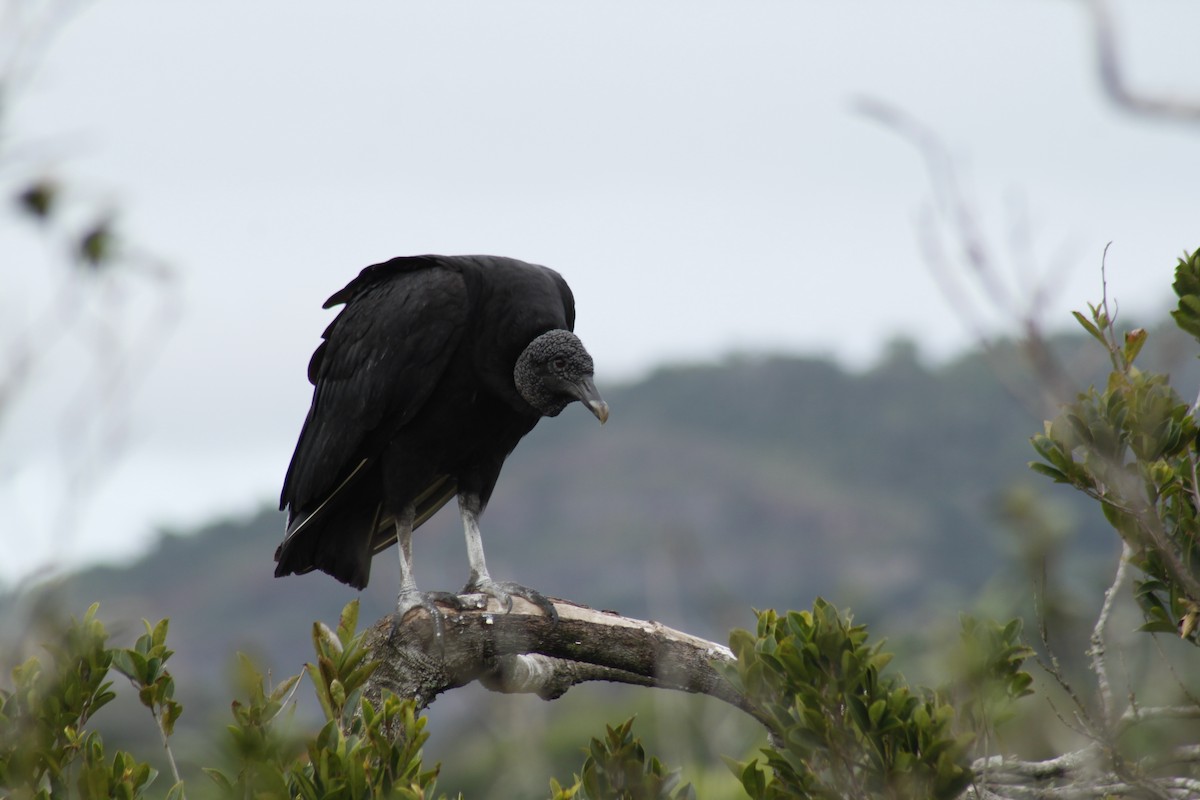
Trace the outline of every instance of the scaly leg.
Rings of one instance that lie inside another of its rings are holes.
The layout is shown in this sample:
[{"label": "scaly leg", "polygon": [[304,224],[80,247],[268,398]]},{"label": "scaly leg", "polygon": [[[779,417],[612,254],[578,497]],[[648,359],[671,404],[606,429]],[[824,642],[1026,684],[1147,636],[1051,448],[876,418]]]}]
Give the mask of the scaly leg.
[{"label": "scaly leg", "polygon": [[495,598],[509,612],[512,607],[512,596],[522,597],[537,606],[547,617],[556,622],[558,614],[553,604],[540,592],[512,582],[497,582],[491,578],[486,565],[479,526],[480,504],[477,496],[460,494],[458,500],[464,527],[470,570],[469,580],[463,590],[464,594],[478,593]]},{"label": "scaly leg", "polygon": [[418,593],[417,587],[413,573],[411,545],[413,530],[414,508],[409,504],[395,522],[400,572],[400,588],[398,600],[406,595]]},{"label": "scaly leg", "polygon": [[412,546],[413,523],[415,512],[413,506],[409,505],[396,517],[397,547],[399,555],[400,577],[400,587],[397,599],[397,611],[401,621],[412,609],[421,608],[427,611],[433,623],[436,637],[440,642],[443,634],[444,616],[436,606],[435,601],[446,603],[453,606],[459,611],[465,607],[455,594],[447,592],[423,592],[418,589],[413,573]]}]

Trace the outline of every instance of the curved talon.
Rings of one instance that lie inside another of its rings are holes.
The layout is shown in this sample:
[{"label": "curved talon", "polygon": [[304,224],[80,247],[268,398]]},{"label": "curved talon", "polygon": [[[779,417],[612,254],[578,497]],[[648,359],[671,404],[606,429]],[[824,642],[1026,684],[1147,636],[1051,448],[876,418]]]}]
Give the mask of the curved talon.
[{"label": "curved talon", "polygon": [[457,611],[462,611],[467,607],[455,593],[438,591],[427,592],[415,590],[400,593],[397,598],[397,619],[402,622],[409,611],[420,608],[426,611],[430,616],[434,629],[435,641],[443,642],[445,616],[435,603],[440,602],[451,606]]},{"label": "curved talon", "polygon": [[486,595],[495,599],[504,607],[505,613],[510,613],[513,605],[512,596],[521,597],[539,608],[546,617],[553,623],[557,623],[559,618],[558,612],[552,603],[542,594],[535,590],[516,583],[505,581],[492,581],[491,578],[467,583],[462,593],[467,594],[477,593]]}]

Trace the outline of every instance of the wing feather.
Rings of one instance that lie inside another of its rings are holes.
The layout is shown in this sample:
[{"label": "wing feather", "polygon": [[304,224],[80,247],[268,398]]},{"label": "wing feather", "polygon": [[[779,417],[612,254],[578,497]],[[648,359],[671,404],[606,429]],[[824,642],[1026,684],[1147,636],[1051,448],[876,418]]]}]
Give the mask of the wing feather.
[{"label": "wing feather", "polygon": [[368,461],[373,461],[393,433],[413,418],[433,391],[458,347],[466,321],[468,301],[462,276],[435,258],[401,258],[369,267],[327,302],[346,305],[327,329],[310,365],[310,378],[315,385],[313,400],[284,482],[280,508],[290,508],[292,521],[325,504]]}]

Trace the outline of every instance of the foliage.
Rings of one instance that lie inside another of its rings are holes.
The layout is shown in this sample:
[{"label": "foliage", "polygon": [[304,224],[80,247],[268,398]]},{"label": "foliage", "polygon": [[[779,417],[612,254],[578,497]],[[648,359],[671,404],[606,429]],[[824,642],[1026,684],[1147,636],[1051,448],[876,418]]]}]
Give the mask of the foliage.
[{"label": "foliage", "polygon": [[[303,742],[290,737],[276,726],[301,675],[270,688],[248,657],[239,656],[240,677],[246,700],[234,702],[229,747],[235,766],[233,775],[216,768],[205,770],[224,796],[318,798],[392,797],[413,800],[435,797],[436,770],[424,770],[419,752],[428,735],[412,701],[385,694],[376,705],[363,696],[365,682],[374,668],[356,632],[357,602],[345,607],[335,633],[317,622],[312,633],[317,662],[306,667],[327,720],[323,728]],[[87,728],[96,712],[114,698],[109,679],[112,669],[128,678],[157,723],[169,756],[169,739],[182,708],[174,698],[174,682],[165,665],[172,652],[166,647],[167,620],[147,628],[132,648],[108,648],[108,636],[93,604],[81,621],[71,620],[59,641],[46,646],[51,659],[32,658],[12,671],[12,689],[0,690],[0,791],[13,798],[143,798],[158,773],[126,752],[116,752],[108,762],[100,734]],[[166,796],[183,798],[183,786],[178,777]]]},{"label": "foliage", "polygon": [[298,797],[306,799],[387,797],[414,800],[434,797],[437,769],[424,771],[419,750],[428,737],[412,700],[402,700],[386,692],[377,705],[363,696],[366,681],[375,668],[362,644],[362,634],[356,634],[358,603],[354,600],[343,609],[336,631],[315,622],[312,636],[317,663],[305,665],[326,720],[319,732],[305,742],[301,753],[274,727],[299,676],[270,689],[248,658],[241,657],[241,681],[248,698],[233,705],[234,723],[230,728],[238,771],[232,776],[214,768],[206,771],[225,795]]},{"label": "foliage", "polygon": [[1021,668],[1024,662],[1036,653],[1022,641],[1022,624],[1019,618],[1004,624],[991,620],[981,620],[963,613],[960,617],[960,646],[951,656],[956,663],[956,677],[950,689],[958,713],[967,727],[974,731],[989,734],[998,726],[1012,719],[1016,714],[1015,701],[1033,693],[1031,674]]},{"label": "foliage", "polygon": [[166,636],[169,623],[164,619],[152,627],[147,621],[143,621],[147,633],[139,637],[132,649],[119,649],[112,652],[111,666],[129,679],[138,691],[139,700],[150,712],[159,730],[174,779],[173,793],[183,794],[182,783],[168,741],[174,729],[174,724],[182,712],[182,705],[174,699],[174,680],[165,667],[166,660],[174,653],[166,647]]},{"label": "foliage", "polygon": [[277,686],[270,686],[251,660],[243,654],[238,654],[237,683],[243,700],[234,700],[231,706],[234,721],[227,728],[230,737],[226,744],[230,757],[236,768],[236,775],[230,776],[216,769],[205,769],[206,773],[226,795],[236,792],[239,796],[249,796],[280,789],[283,782],[281,777],[303,749],[303,743],[294,740],[276,726],[276,722],[287,708],[287,698],[300,679],[300,675],[292,676]]},{"label": "foliage", "polygon": [[133,648],[113,651],[111,666],[128,678],[139,690],[139,701],[149,709],[156,720],[160,720],[165,735],[169,736],[182,710],[180,704],[173,699],[174,685],[172,677],[165,669],[165,662],[174,653],[166,647],[168,620],[164,619],[152,627],[144,621],[146,632],[136,642]]},{"label": "foliage", "polygon": [[[892,657],[867,641],[866,630],[820,599],[811,612],[760,613],[757,635],[737,630],[732,640],[739,659],[728,675],[764,712],[777,745],[764,749],[770,780],[756,760],[735,767],[750,797],[954,797],[972,777],[964,758],[972,736],[954,730],[954,712],[939,693],[911,690],[899,678],[879,675]],[[290,732],[291,697],[302,675],[272,686],[247,656],[239,655],[240,699],[232,704],[233,723],[227,727],[229,767],[205,769],[221,796],[317,798],[434,798],[438,771],[423,768],[420,749],[429,736],[413,702],[387,693],[375,703],[363,695],[374,666],[356,630],[358,606],[353,602],[345,608],[334,631],[319,622],[313,628],[314,662],[305,666],[326,721],[317,733],[298,737]],[[114,697],[109,680],[113,670],[128,678],[157,723],[165,748],[181,711],[168,670],[167,620],[149,625],[131,648],[111,648],[93,605],[81,621],[72,621],[50,651],[50,660],[31,659],[14,670],[13,690],[0,692],[0,789],[14,797],[143,797],[157,776],[153,768],[122,751],[108,759],[99,734],[87,727],[97,711]],[[632,733],[632,718],[591,742],[583,766],[570,787],[550,782],[555,800],[695,800],[695,790],[645,750]],[[984,698],[997,686],[1005,698],[1027,693],[1028,676],[1018,669],[1027,651],[1016,643],[1019,625],[998,626],[964,619],[965,652],[975,654],[964,687]],[[966,716],[999,722],[1005,714],[988,698]],[[176,778],[166,796],[183,798],[184,784]]]},{"label": "foliage", "polygon": [[[1031,442],[1042,460],[1031,463],[1031,468],[1059,483],[1069,484],[1099,502],[1108,521],[1131,549],[1130,563],[1141,572],[1135,593],[1145,616],[1144,630],[1175,632],[1194,644],[1200,644],[1200,535],[1197,511],[1200,488],[1197,481],[1198,428],[1190,405],[1169,385],[1167,375],[1144,372],[1134,365],[1147,339],[1147,331],[1138,328],[1119,336],[1106,297],[1099,305],[1089,306],[1089,315],[1075,314],[1082,327],[1107,349],[1113,369],[1103,390],[1092,387],[1080,394]],[[1179,327],[1200,339],[1200,249],[1179,261],[1174,287],[1180,301],[1173,315]]]},{"label": "foliage", "polygon": [[84,798],[139,798],[156,777],[156,771],[125,752],[116,752],[108,763],[100,735],[86,728],[94,715],[115,697],[107,678],[115,657],[128,657],[128,651],[106,647],[108,635],[102,623],[96,619],[97,605],[92,605],[81,620],[71,619],[59,640],[46,645],[49,658],[32,657],[12,670],[12,689],[0,689],[0,789],[11,798],[79,797]]},{"label": "foliage", "polygon": [[732,764],[751,798],[953,798],[962,792],[973,776],[966,759],[972,736],[954,731],[954,709],[936,692],[911,690],[900,677],[882,675],[892,656],[876,644],[867,644],[867,631],[820,598],[811,611],[791,612],[781,616],[770,610],[759,613],[757,633],[734,631],[730,644],[738,660],[728,676],[766,715],[774,744],[762,751],[773,775],[768,779],[757,760]]},{"label": "foliage", "polygon": [[581,771],[572,786],[564,788],[555,780],[551,780],[552,800],[695,800],[695,792],[689,784],[680,785],[679,770],[669,770],[654,756],[648,758],[640,741],[632,737],[633,718],[616,727],[607,727],[605,740],[592,739]]}]

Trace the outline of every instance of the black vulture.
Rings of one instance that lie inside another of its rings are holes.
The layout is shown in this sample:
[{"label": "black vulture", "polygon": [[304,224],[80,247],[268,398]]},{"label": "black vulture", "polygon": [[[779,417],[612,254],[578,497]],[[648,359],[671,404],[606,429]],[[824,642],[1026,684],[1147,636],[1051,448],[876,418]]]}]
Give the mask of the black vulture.
[{"label": "black vulture", "polygon": [[566,281],[551,269],[500,256],[424,256],[397,258],[367,267],[323,306],[345,306],[327,328],[307,367],[315,392],[284,482],[280,508],[288,510],[287,534],[275,554],[277,577],[319,569],[360,590],[367,585],[372,557],[399,541],[400,611],[424,606],[441,626],[432,597],[456,602],[452,594],[419,592],[412,574],[411,533],[456,495],[466,534],[470,573],[464,592],[490,595],[511,609],[511,595],[526,597],[553,615],[553,607],[538,593],[514,583],[492,581],[485,563],[478,521],[489,500],[506,457],[543,416],[556,416],[570,403],[579,400],[603,423],[609,410],[593,384],[593,360],[574,333],[574,300]]}]

